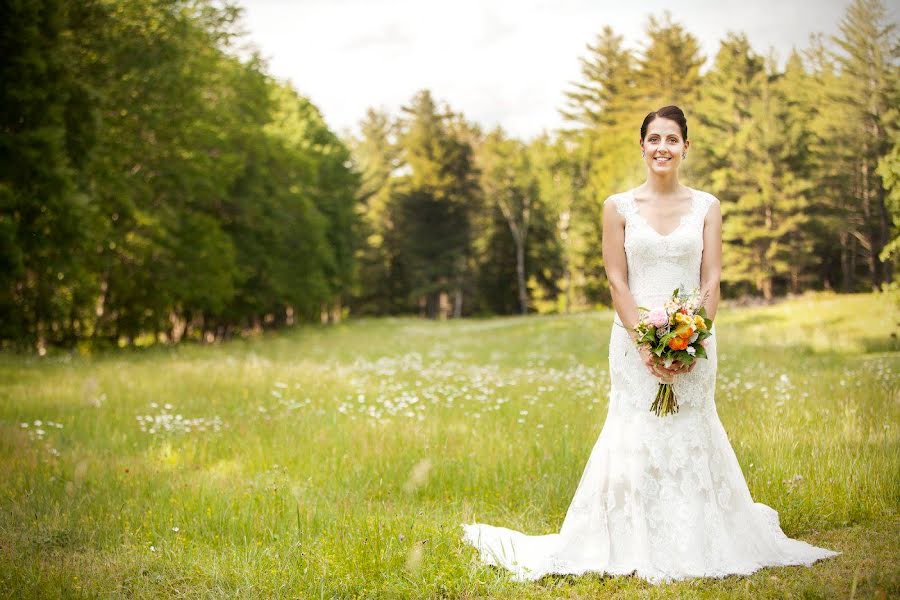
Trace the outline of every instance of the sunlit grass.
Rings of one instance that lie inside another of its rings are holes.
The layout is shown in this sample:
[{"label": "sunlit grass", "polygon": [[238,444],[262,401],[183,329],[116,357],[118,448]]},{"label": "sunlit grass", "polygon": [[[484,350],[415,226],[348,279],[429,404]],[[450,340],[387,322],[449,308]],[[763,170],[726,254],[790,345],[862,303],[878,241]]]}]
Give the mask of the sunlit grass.
[{"label": "sunlit grass", "polygon": [[353,321],[333,327],[305,326],[284,334],[212,347],[182,346],[87,357],[0,357],[0,588],[14,596],[253,597],[633,597],[838,597],[900,594],[900,402],[897,299],[886,295],[817,295],[754,310],[722,307],[716,321],[719,338],[718,408],[755,499],[776,508],[789,535],[844,552],[837,558],[806,567],[766,569],[750,577],[692,581],[655,587],[632,578],[548,577],[535,584],[511,583],[503,571],[476,565],[474,550],[460,542],[459,522],[475,519],[537,533],[557,532],[606,413],[607,349],[612,313],[434,322],[400,318]]}]

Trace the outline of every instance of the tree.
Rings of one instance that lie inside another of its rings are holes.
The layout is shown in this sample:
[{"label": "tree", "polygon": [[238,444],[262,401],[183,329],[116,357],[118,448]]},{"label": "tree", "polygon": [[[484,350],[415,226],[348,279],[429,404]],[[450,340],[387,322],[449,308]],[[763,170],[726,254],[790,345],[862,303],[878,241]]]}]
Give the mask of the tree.
[{"label": "tree", "polygon": [[525,258],[532,212],[538,210],[538,187],[533,167],[525,145],[517,140],[508,139],[502,129],[497,128],[488,135],[480,148],[479,159],[482,190],[488,202],[496,204],[506,222],[514,244],[516,261],[516,277],[520,314],[527,314],[529,304]]},{"label": "tree", "polygon": [[648,42],[641,53],[638,63],[636,82],[637,99],[651,110],[667,105],[675,104],[681,106],[687,114],[692,111],[699,93],[701,84],[700,69],[706,60],[700,53],[700,47],[696,36],[686,31],[682,25],[673,22],[670,11],[666,10],[661,21],[654,15],[649,16],[646,31]]},{"label": "tree", "polygon": [[811,185],[797,168],[802,147],[797,141],[804,137],[802,115],[792,111],[781,76],[777,71],[774,59],[770,57],[756,87],[756,92],[749,105],[748,119],[736,138],[734,150],[746,160],[749,168],[732,172],[734,186],[742,192],[728,208],[729,219],[723,223],[723,240],[727,245],[728,258],[723,271],[723,281],[751,283],[769,301],[774,295],[776,282],[794,277],[795,251],[809,256],[811,245],[803,230],[809,219],[807,212],[809,205],[807,195]]},{"label": "tree", "polygon": [[471,146],[449,129],[448,122],[453,115],[448,109],[440,113],[429,91],[425,90],[415,95],[410,104],[402,110],[406,116],[402,122],[401,145],[408,172],[398,183],[398,229],[403,245],[402,250],[408,265],[413,297],[420,299],[420,309],[428,318],[436,318],[441,311],[441,298],[449,292],[454,292],[453,315],[460,316],[462,309],[462,290],[465,284],[471,235],[471,208],[478,191]]},{"label": "tree", "polygon": [[570,285],[575,285],[586,302],[597,301],[608,302],[610,298],[600,252],[602,228],[602,199],[632,184],[638,177],[639,162],[633,158],[638,151],[639,134],[637,127],[646,112],[646,105],[641,105],[636,87],[637,74],[637,57],[623,46],[623,39],[609,27],[604,27],[593,45],[588,45],[588,55],[580,59],[582,66],[582,81],[573,84],[573,89],[566,92],[567,106],[560,112],[575,128],[563,132],[561,138],[566,145],[567,160],[572,169],[571,176],[576,192],[570,209],[561,213],[568,221],[563,227],[579,231],[581,242],[572,248],[581,248],[569,264],[574,272],[568,276]]},{"label": "tree", "polygon": [[850,136],[842,142],[854,149],[852,195],[856,205],[853,210],[858,216],[858,225],[852,231],[864,252],[868,264],[871,287],[877,290],[883,282],[891,282],[892,275],[889,264],[883,262],[880,254],[889,241],[891,224],[885,200],[885,188],[878,171],[878,162],[890,151],[891,143],[886,126],[887,113],[897,99],[898,74],[897,61],[900,56],[900,47],[896,33],[896,24],[887,22],[886,8],[881,0],[854,0],[848,8],[839,26],[840,34],[831,38],[840,49],[834,56],[840,68],[840,85],[834,99],[848,127]]},{"label": "tree", "polygon": [[76,169],[80,158],[91,151],[92,108],[84,103],[90,92],[73,71],[73,42],[67,34],[69,26],[69,4],[61,0],[37,0],[33,2],[5,3],[1,17],[4,23],[1,45],[0,74],[4,83],[0,92],[0,246],[3,265],[0,281],[0,337],[15,340],[21,345],[35,347],[43,354],[48,343],[60,342],[71,343],[79,333],[79,324],[84,310],[83,299],[90,296],[96,284],[88,272],[91,236],[98,222],[88,197],[79,189]]},{"label": "tree", "polygon": [[353,142],[353,153],[360,172],[361,180],[357,211],[360,217],[360,225],[357,235],[356,257],[360,271],[358,287],[354,294],[353,308],[361,314],[382,314],[396,312],[402,309],[397,300],[405,295],[402,288],[403,284],[402,263],[393,233],[396,226],[395,206],[392,200],[394,196],[394,182],[400,165],[400,150],[396,137],[396,125],[387,113],[369,109],[361,125],[361,138]]}]

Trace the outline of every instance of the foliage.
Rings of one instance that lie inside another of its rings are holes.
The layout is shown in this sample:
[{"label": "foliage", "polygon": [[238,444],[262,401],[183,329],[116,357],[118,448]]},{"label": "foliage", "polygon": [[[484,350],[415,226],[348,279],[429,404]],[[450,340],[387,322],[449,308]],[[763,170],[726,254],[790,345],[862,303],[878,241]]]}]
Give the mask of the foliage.
[{"label": "foliage", "polygon": [[639,123],[650,110],[676,103],[688,113],[691,148],[681,169],[682,183],[717,195],[723,213],[723,297],[774,297],[817,289],[890,289],[898,261],[897,147],[900,43],[882,0],[853,0],[833,36],[815,35],[780,68],[776,56],[758,54],[742,32],[727,33],[707,70],[697,38],[668,12],[647,17],[644,45],[632,49],[612,27],[603,27],[580,58],[581,76],[564,92],[566,128],[519,141],[498,129],[487,134],[458,111],[421,89],[396,116],[371,108],[355,137],[339,139],[310,100],[268,74],[263,59],[243,46],[241,12],[233,3],[210,0],[37,0],[8,2],[2,9],[0,117],[0,346],[37,349],[86,343],[97,346],[221,339],[302,321],[338,321],[346,314],[439,317],[581,310],[612,303],[601,254],[602,203],[610,194],[638,186],[646,176],[639,152]]},{"label": "foliage", "polygon": [[250,327],[316,318],[350,293],[353,280],[353,211],[358,183],[346,148],[306,98],[268,76],[258,55],[235,58],[239,10],[231,4],[200,0],[91,0],[87,2],[43,1],[5,3],[3,45],[0,147],[0,245],[4,267],[0,283],[0,342],[44,350],[48,344],[71,345],[81,339],[133,342],[143,334],[171,341],[187,336],[221,338]]}]

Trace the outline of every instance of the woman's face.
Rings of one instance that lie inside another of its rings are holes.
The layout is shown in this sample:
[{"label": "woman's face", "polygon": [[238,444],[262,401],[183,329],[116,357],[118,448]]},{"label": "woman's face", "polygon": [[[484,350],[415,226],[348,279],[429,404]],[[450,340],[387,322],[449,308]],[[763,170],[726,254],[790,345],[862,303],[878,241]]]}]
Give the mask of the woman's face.
[{"label": "woman's face", "polygon": [[674,120],[658,117],[648,124],[645,139],[640,143],[644,153],[644,160],[650,170],[659,174],[672,173],[676,172],[682,160],[682,153],[686,151],[690,143],[682,138],[680,127]]}]

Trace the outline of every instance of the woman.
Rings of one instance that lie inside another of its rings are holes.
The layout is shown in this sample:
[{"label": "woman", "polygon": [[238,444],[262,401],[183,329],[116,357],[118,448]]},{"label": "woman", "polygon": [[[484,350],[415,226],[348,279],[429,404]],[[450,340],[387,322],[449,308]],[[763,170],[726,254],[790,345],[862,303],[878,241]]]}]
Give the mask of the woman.
[{"label": "woman", "polygon": [[[721,211],[714,195],[679,184],[678,169],[690,146],[684,114],[677,106],[668,106],[647,115],[640,129],[640,144],[648,179],[637,188],[610,196],[604,203],[602,249],[616,315],[609,345],[610,399],[607,419],[591,453],[559,533],[531,536],[506,528],[476,523],[463,525],[463,539],[477,548],[482,562],[508,568],[517,580],[533,580],[549,573],[578,574],[590,571],[612,574],[634,574],[653,583],[689,578],[749,574],[764,566],[805,564],[839,554],[784,536],[776,512],[764,504],[754,503],[735,455],[716,412],[714,397],[717,366],[715,325],[706,348],[708,358],[695,361],[688,368],[678,362],[667,368],[644,346],[636,347],[633,328],[638,319],[637,307],[661,303],[680,285],[689,290],[699,287],[710,319],[716,318],[721,264]],[[679,405],[679,412],[661,418],[648,410],[660,381],[672,382]]]}]

